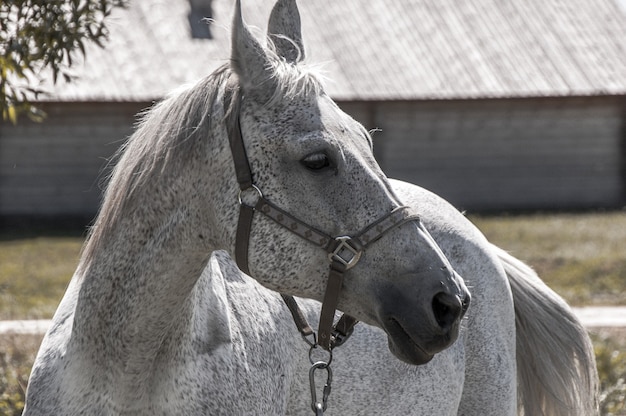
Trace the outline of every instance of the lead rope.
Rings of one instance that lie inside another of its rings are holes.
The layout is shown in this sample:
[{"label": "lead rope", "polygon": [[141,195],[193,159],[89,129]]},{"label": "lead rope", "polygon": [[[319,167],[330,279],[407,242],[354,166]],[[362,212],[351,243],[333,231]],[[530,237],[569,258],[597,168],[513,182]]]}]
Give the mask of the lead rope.
[{"label": "lead rope", "polygon": [[[302,336],[303,340],[309,345],[309,360],[311,364],[309,371],[309,379],[311,398],[311,407],[315,415],[322,415],[326,409],[329,395],[331,391],[332,375],[332,370],[330,366],[333,357],[332,353],[334,348],[343,344],[352,335],[355,325],[359,322],[354,318],[344,313],[339,320],[333,327],[330,349],[328,351],[328,356],[326,360],[314,358],[315,349],[319,346],[316,334],[308,323],[297,303],[294,297],[289,295],[281,294],[284,301],[291,313],[297,328]],[[315,372],[326,371],[326,379],[322,391],[322,400],[318,401]]]},{"label": "lead rope", "polygon": [[[334,348],[341,345],[349,338],[353,331],[354,327],[358,321],[354,318],[348,315],[344,314],[335,325],[332,325],[335,310],[332,306],[332,314],[330,317],[332,329],[330,337],[330,345],[326,350],[328,354],[326,359],[315,358],[316,349],[320,346],[318,337],[306,320],[296,301],[292,296],[281,294],[293,317],[294,321],[304,340],[309,346],[309,359],[311,366],[309,370],[309,381],[311,397],[311,408],[315,415],[323,415],[327,408],[328,399],[331,391],[332,375],[331,363],[332,361]],[[321,401],[318,400],[316,381],[316,372],[326,371],[326,375],[325,382],[322,390]],[[324,307],[329,304],[325,298],[322,308],[321,316],[325,316]],[[320,320],[320,328],[323,328],[325,324]],[[339,291],[342,282],[339,282],[337,292]],[[331,285],[330,280],[328,285]]]},{"label": "lead rope", "polygon": [[[331,389],[332,377],[331,365],[333,348],[343,344],[350,337],[357,322],[355,318],[345,314],[334,324],[334,318],[345,272],[356,265],[366,247],[380,238],[391,229],[411,221],[419,221],[419,217],[410,206],[399,206],[385,216],[366,227],[354,237],[346,236],[333,237],[312,227],[279,208],[264,198],[262,192],[254,183],[241,132],[239,113],[239,98],[236,103],[231,102],[238,94],[237,86],[233,81],[229,81],[224,94],[225,120],[238,183],[240,188],[238,199],[240,206],[240,210],[236,235],[235,259],[238,266],[244,273],[250,275],[248,264],[248,248],[254,212],[260,212],[294,233],[327,251],[330,264],[328,280],[320,314],[320,319],[317,336],[311,328],[293,296],[281,294],[292,315],[297,328],[309,346],[309,360],[311,364],[309,379],[311,391],[311,407],[316,415],[323,415]],[[322,390],[322,400],[318,401],[314,374],[318,371],[326,371],[326,381]],[[318,346],[328,352],[328,358],[324,360],[313,359],[314,352]],[[255,205],[249,205],[242,200],[245,192],[253,192],[257,197]]]}]

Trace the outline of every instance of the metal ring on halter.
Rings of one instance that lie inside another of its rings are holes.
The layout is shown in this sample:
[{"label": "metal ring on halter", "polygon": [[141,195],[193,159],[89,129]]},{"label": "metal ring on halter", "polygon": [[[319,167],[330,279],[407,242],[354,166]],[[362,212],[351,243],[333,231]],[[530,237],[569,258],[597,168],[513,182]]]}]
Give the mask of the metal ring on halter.
[{"label": "metal ring on halter", "polygon": [[317,363],[325,363],[328,367],[332,363],[333,357],[333,355],[332,350],[326,350],[322,348],[319,349],[323,352],[326,352],[328,355],[328,360],[314,359],[313,355],[313,351],[317,349],[319,345],[315,344],[310,347],[309,352],[309,360],[312,365],[316,364]]},{"label": "metal ring on halter", "polygon": [[[258,200],[259,199],[263,199],[263,195],[261,191],[256,185],[252,184],[251,186],[245,189],[240,190],[238,196],[238,201],[240,205],[245,205],[242,198],[243,193],[251,189],[256,191]],[[253,205],[249,205],[250,207],[254,207],[254,203]]]}]

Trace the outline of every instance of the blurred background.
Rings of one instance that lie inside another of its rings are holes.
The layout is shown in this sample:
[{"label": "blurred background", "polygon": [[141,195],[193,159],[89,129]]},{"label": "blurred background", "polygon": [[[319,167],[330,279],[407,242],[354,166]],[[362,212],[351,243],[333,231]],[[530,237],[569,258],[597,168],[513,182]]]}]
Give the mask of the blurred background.
[{"label": "blurred background", "polygon": [[[453,1],[404,0],[400,1],[321,0],[300,2],[307,59],[321,66],[330,96],[367,128],[374,130],[376,156],[388,176],[410,181],[436,192],[461,209],[478,211],[622,208],[626,202],[626,8],[616,0],[536,0],[514,1],[487,0]],[[197,80],[228,61],[232,0],[133,0],[124,8],[116,8],[108,18],[109,38],[101,47],[87,43],[85,58],[78,56],[69,73],[76,78],[71,82],[45,80],[40,86],[48,92],[37,100],[48,116],[40,123],[22,117],[17,124],[4,121],[0,131],[0,216],[58,216],[92,218],[97,210],[102,189],[101,173],[106,162],[132,130],[138,113],[179,85]],[[244,1],[244,17],[262,36],[273,1]]]},{"label": "blurred background", "polygon": [[[468,215],[491,240],[536,268],[545,281],[574,306],[626,306],[626,132],[626,0],[367,0],[300,0],[306,58],[324,74],[328,94],[347,112],[373,132],[375,155],[388,176],[415,183],[439,194]],[[31,86],[41,90],[24,113],[4,109],[0,129],[0,320],[50,319],[75,268],[85,234],[98,209],[111,157],[132,132],[139,114],[179,86],[197,80],[229,61],[232,0],[131,0],[111,9],[106,18],[106,36],[96,42],[85,42],[61,74],[46,69],[29,77]],[[626,332],[625,328],[592,328],[603,385],[603,415],[626,415]],[[0,414],[20,414],[28,374],[41,334],[0,337]],[[262,37],[273,0],[243,1],[245,19]],[[0,38],[10,39],[11,4],[37,4],[24,0],[0,5]],[[16,44],[0,42],[0,51],[6,59]],[[11,80],[5,58],[0,86]],[[45,48],[54,48],[54,37],[47,36]],[[73,2],[56,1],[62,11]]]}]

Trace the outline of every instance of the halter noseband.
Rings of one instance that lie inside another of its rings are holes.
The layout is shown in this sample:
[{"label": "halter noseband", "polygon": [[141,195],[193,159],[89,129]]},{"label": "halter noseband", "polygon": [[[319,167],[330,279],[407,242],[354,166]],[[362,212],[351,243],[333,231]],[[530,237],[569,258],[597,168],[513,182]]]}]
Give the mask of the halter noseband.
[{"label": "halter noseband", "polygon": [[[409,206],[399,206],[388,214],[362,229],[354,236],[341,236],[333,237],[309,225],[273,204],[264,197],[261,191],[254,183],[241,132],[239,110],[236,105],[227,114],[226,124],[238,182],[240,189],[239,196],[240,210],[236,235],[235,259],[238,266],[245,274],[250,274],[248,263],[248,249],[254,212],[260,212],[280,225],[326,251],[330,262],[329,275],[321,311],[317,338],[311,346],[318,345],[328,351],[344,342],[351,334],[358,320],[345,314],[333,325],[335,313],[342,284],[344,273],[357,264],[364,250],[390,230],[410,221],[420,221],[417,213]],[[290,311],[298,329],[305,338],[314,333],[293,297],[289,295],[281,294]],[[256,203],[250,206],[244,202],[242,196],[249,192],[256,193]],[[225,109],[229,108],[227,104],[231,97],[225,97]]]}]

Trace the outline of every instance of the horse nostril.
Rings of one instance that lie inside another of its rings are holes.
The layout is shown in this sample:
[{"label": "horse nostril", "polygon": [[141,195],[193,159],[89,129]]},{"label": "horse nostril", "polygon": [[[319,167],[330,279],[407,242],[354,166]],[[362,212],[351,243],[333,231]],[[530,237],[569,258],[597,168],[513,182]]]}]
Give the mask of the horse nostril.
[{"label": "horse nostril", "polygon": [[458,296],[454,296],[443,292],[439,292],[434,297],[432,303],[432,308],[435,319],[442,330],[447,331],[453,326],[455,322],[461,318],[466,307],[461,301]]}]

